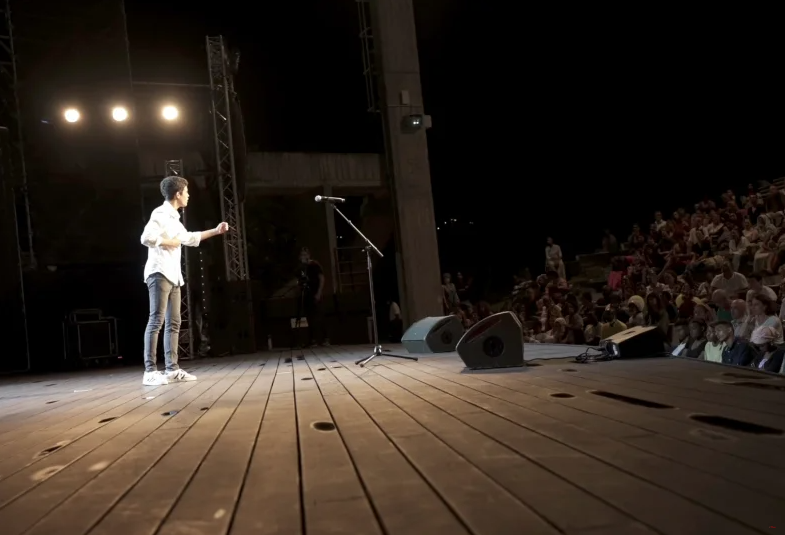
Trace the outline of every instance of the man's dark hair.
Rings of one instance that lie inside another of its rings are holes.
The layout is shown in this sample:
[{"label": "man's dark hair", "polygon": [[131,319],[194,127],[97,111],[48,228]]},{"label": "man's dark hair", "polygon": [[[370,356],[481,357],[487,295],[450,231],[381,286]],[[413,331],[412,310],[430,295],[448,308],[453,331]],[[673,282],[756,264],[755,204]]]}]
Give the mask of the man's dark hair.
[{"label": "man's dark hair", "polygon": [[181,193],[188,185],[188,181],[184,178],[177,176],[170,176],[165,178],[161,181],[160,190],[164,198],[168,201],[170,201],[174,199],[177,193]]},{"label": "man's dark hair", "polygon": [[763,278],[763,276],[761,273],[757,272],[752,274],[748,277],[751,279],[753,279],[759,282],[762,282]]},{"label": "man's dark hair", "polygon": [[776,302],[774,301],[768,296],[762,293],[758,293],[754,295],[753,294],[752,299],[758,301],[764,305],[765,313],[768,315],[776,315]]},{"label": "man's dark hair", "polygon": [[719,326],[725,326],[733,330],[733,326],[731,322],[723,320],[719,320],[712,323],[710,327],[715,328]]}]

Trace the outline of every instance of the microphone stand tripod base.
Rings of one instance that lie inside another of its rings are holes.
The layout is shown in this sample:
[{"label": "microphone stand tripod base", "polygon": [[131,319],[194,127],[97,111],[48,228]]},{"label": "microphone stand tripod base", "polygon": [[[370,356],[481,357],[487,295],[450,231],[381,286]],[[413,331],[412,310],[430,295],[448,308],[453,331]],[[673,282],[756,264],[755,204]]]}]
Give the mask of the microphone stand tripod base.
[{"label": "microphone stand tripod base", "polygon": [[355,364],[363,367],[372,360],[377,357],[392,357],[414,361],[418,361],[418,357],[407,356],[390,353],[383,349],[381,345],[376,345],[374,348],[374,352],[370,356],[362,358],[356,361]]},{"label": "microphone stand tripod base", "polygon": [[[389,353],[384,350],[379,342],[376,304],[374,288],[373,265],[371,257],[371,251],[375,252],[381,259],[383,255],[373,243],[353,224],[351,220],[342,213],[332,201],[329,205],[333,208],[334,212],[340,215],[355,232],[363,239],[366,245],[364,249],[366,255],[370,303],[374,349],[370,356],[358,360],[354,363],[362,368],[369,362],[377,357],[391,357],[409,360],[418,361],[417,357],[407,356]],[[319,202],[321,198],[317,197],[315,201]]]}]

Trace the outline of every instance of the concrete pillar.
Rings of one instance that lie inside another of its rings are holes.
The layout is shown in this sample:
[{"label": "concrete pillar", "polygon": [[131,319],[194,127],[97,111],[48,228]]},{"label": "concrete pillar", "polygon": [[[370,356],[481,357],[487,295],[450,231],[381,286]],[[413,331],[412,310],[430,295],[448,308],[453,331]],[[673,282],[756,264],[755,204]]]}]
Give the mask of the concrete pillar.
[{"label": "concrete pillar", "polygon": [[402,121],[411,114],[424,114],[413,6],[411,0],[371,0],[372,28],[379,93],[379,103],[384,124],[386,153],[386,172],[394,207],[397,250],[399,257],[399,291],[404,322],[408,325],[424,317],[441,315],[442,294],[436,230],[425,127],[412,132],[404,131]]}]

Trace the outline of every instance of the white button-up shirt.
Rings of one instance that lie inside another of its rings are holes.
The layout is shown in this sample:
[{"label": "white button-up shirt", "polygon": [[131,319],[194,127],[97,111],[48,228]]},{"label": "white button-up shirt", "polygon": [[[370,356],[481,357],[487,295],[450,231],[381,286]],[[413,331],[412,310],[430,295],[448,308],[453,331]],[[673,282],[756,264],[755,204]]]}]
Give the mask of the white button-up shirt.
[{"label": "white button-up shirt", "polygon": [[[153,274],[160,273],[167,279],[178,286],[184,285],[181,267],[181,246],[198,246],[201,240],[201,233],[188,232],[181,222],[179,212],[168,202],[164,202],[163,205],[153,210],[149,221],[145,227],[140,242],[148,248],[148,258],[144,271],[144,282]],[[178,239],[182,245],[174,249],[165,248],[160,245],[164,239]]]}]

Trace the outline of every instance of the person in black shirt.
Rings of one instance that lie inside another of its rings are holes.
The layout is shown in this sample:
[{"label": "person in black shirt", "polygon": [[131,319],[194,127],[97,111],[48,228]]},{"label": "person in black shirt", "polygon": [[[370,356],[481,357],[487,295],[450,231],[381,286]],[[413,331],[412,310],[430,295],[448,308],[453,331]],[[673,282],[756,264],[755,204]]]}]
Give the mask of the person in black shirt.
[{"label": "person in black shirt", "polygon": [[300,283],[302,287],[304,312],[308,323],[309,336],[311,345],[324,344],[329,344],[323,324],[322,302],[325,279],[324,272],[320,264],[311,258],[309,249],[305,246],[300,253]]},{"label": "person in black shirt", "polygon": [[716,333],[719,343],[725,343],[725,347],[722,352],[722,360],[723,364],[729,364],[739,366],[749,366],[758,356],[755,347],[746,341],[734,336],[734,329],[731,323],[726,321],[718,321],[713,324],[714,332]]}]

